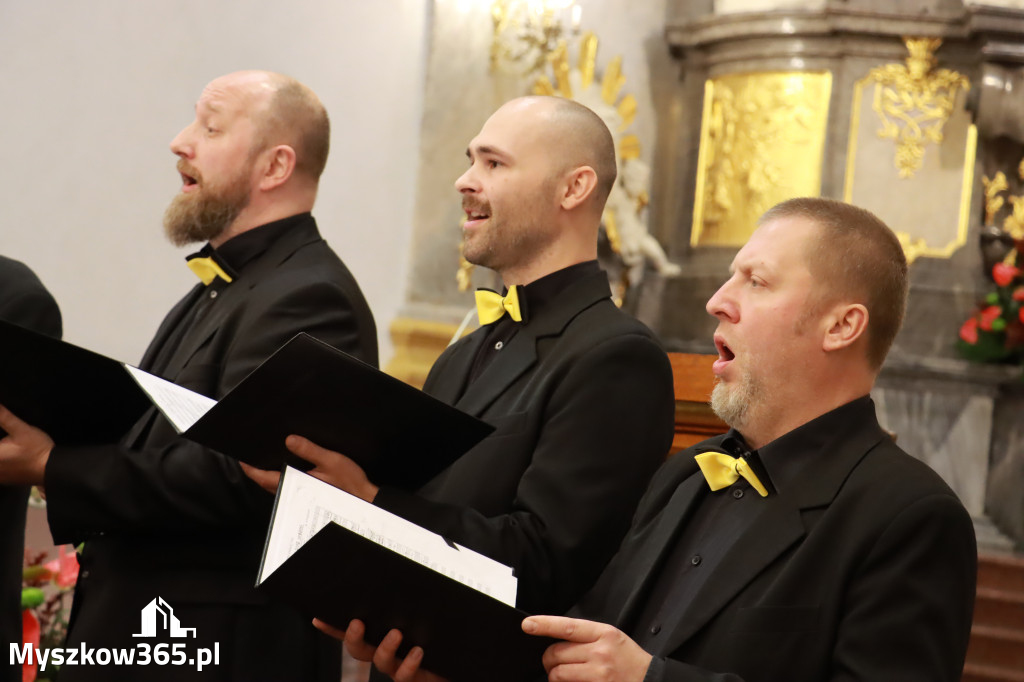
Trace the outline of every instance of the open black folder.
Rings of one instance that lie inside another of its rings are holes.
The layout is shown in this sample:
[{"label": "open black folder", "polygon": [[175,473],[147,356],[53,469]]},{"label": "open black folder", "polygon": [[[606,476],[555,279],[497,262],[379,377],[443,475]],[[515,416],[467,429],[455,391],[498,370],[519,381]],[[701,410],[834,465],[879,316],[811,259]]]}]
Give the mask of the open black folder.
[{"label": "open black folder", "polygon": [[290,467],[285,467],[279,487],[256,586],[305,613],[344,630],[353,617],[365,622],[366,641],[377,644],[392,627],[404,632],[400,656],[415,644],[424,648],[423,667],[455,682],[520,682],[543,678],[542,653],[554,640],[526,635],[520,625],[528,614],[514,607],[516,582],[512,569],[451,542],[412,523]]},{"label": "open black folder", "polygon": [[416,490],[491,432],[494,427],[443,402],[305,333],[299,333],[274,353],[215,404],[197,402],[191,415],[176,411],[190,397],[172,383],[170,401],[159,396],[160,386],[134,371],[161,410],[184,437],[260,468],[278,470],[284,461],[303,470],[311,465],[289,453],[284,444],[287,435],[298,434],[325,448],[345,454],[361,465],[371,481]]},{"label": "open black folder", "polygon": [[415,490],[491,432],[493,427],[440,401],[307,334],[298,333],[218,402],[134,367],[67,343],[0,321],[0,403],[27,422],[46,431],[59,445],[80,445],[118,441],[151,405],[155,405],[184,437],[257,467],[277,470],[286,460],[303,469],[310,465],[290,454],[284,444],[286,436],[295,433],[358,461],[373,482]]},{"label": "open black folder", "polygon": [[119,440],[152,404],[120,362],[96,353],[0,320],[0,403],[21,419],[44,430],[58,445],[86,445]]}]

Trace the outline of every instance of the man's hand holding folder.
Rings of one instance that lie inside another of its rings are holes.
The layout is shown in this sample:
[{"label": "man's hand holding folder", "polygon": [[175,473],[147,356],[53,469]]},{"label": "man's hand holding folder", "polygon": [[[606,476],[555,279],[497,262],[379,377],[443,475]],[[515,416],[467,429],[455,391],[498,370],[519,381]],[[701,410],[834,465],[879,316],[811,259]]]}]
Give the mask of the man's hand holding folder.
[{"label": "man's hand holding folder", "polygon": [[[551,679],[567,682],[642,682],[653,657],[615,627],[599,622],[556,616],[531,616],[523,621],[522,628],[527,634],[550,637],[563,640],[548,647],[543,656],[544,669]],[[413,647],[404,658],[399,658],[397,652],[402,640],[402,633],[392,629],[376,648],[363,640],[364,628],[360,621],[354,620],[344,632],[315,619],[314,624],[318,629],[343,642],[349,654],[357,660],[373,663],[376,669],[398,682],[444,682],[443,678],[419,668],[425,654],[421,647]]]},{"label": "man's hand holding folder", "polygon": [[0,427],[7,435],[0,439],[0,484],[11,485],[42,485],[44,481],[45,468],[54,443],[48,434],[26,423],[11,412],[6,407],[0,406]]},{"label": "man's hand holding folder", "polygon": [[[303,437],[291,434],[284,443],[291,453],[312,464],[314,468],[305,473],[369,502],[373,502],[379,488],[370,481],[361,467],[348,457],[322,447]],[[243,471],[254,481],[269,492],[274,493],[277,489],[281,475],[279,471],[262,470],[240,461]]]}]

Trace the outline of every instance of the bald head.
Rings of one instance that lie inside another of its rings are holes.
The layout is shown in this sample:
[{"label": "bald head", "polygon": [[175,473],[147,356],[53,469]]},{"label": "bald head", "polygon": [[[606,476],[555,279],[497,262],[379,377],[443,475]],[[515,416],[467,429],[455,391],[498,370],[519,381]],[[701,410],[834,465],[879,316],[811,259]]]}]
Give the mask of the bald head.
[{"label": "bald head", "polygon": [[327,112],[317,95],[308,87],[291,77],[267,71],[243,71],[223,77],[246,89],[252,98],[251,116],[257,130],[253,153],[281,144],[290,146],[296,153],[295,172],[315,182],[323,172],[329,151],[330,129]]},{"label": "bald head", "polygon": [[577,167],[588,166],[595,171],[597,182],[593,197],[593,206],[599,214],[602,210],[617,176],[616,155],[614,141],[608,127],[600,117],[589,108],[573,100],[551,96],[530,96],[512,100],[504,105],[499,111],[506,108],[533,115],[532,124],[545,142],[545,148],[552,154],[555,174],[560,174]]}]

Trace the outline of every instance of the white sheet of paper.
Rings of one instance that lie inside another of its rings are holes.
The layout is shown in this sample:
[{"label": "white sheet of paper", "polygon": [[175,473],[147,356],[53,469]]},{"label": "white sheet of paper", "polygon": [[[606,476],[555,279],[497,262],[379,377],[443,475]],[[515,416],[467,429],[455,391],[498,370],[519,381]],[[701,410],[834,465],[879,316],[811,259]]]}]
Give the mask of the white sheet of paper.
[{"label": "white sheet of paper", "polygon": [[125,364],[124,366],[157,407],[179,432],[184,432],[203,416],[217,401],[208,397],[177,385],[160,377],[151,374],[130,365]]},{"label": "white sheet of paper", "polygon": [[328,523],[334,522],[419,563],[512,606],[515,605],[517,581],[511,568],[464,547],[450,545],[440,536],[387,511],[293,468],[287,467],[283,476],[277,506],[260,577],[260,582],[270,575],[293,553]]}]

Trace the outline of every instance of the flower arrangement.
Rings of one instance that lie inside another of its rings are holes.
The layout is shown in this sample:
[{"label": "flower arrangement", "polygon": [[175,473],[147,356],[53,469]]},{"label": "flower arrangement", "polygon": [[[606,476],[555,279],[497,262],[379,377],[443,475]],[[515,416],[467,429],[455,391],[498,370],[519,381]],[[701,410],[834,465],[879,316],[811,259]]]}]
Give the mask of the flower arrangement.
[{"label": "flower arrangement", "polygon": [[962,355],[968,359],[979,362],[1024,363],[1024,270],[1001,261],[992,267],[992,278],[996,285],[996,289],[988,293],[976,313],[965,321],[960,330],[958,346]]},{"label": "flower arrangement", "polygon": [[[999,172],[992,178],[984,177],[985,197],[985,225],[981,237],[982,254],[986,270],[995,286],[980,303],[976,312],[961,325],[957,344],[959,352],[967,359],[978,362],[1024,364],[1024,272],[1020,256],[1024,251],[1024,196],[1011,196],[1009,182],[1003,173]],[[1018,167],[1018,176],[1024,183],[1024,159]],[[1007,208],[1011,209],[999,225],[998,216]]]},{"label": "flower arrangement", "polygon": [[[46,562],[46,552],[34,552],[26,549],[25,566],[23,570],[22,606],[23,622],[23,643],[32,645],[33,650],[44,650],[62,646],[66,636],[68,620],[69,596],[76,583],[79,569],[75,549],[70,546],[60,546],[58,550],[58,558]],[[34,657],[32,661],[23,664],[22,675],[23,682],[43,681],[37,677],[38,672]],[[58,670],[47,666],[48,680],[55,680]]]}]

